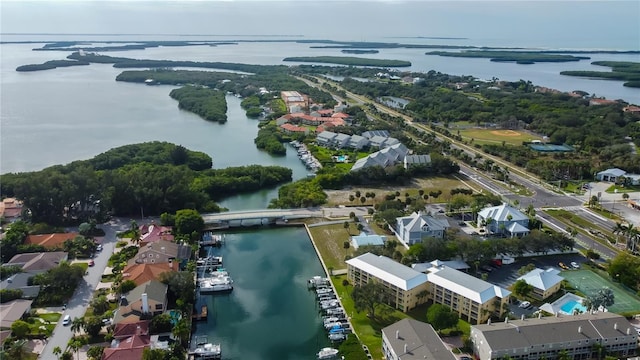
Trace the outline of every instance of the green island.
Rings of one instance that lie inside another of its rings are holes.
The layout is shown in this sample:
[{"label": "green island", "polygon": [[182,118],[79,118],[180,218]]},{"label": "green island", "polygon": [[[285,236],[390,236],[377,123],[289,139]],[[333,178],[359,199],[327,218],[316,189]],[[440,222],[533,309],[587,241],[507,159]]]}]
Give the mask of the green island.
[{"label": "green island", "polygon": [[41,64],[29,64],[20,66],[16,68],[16,71],[21,72],[39,71],[44,70],[48,70],[63,67],[79,66],[90,65],[90,62],[86,61],[64,60],[50,60],[52,61],[47,61]]},{"label": "green island", "polygon": [[351,54],[375,54],[379,53],[379,50],[371,49],[345,49],[341,50],[342,53]]},{"label": "green island", "polygon": [[[91,159],[77,161],[64,165],[57,165],[39,171],[2,174],[1,178],[3,195],[24,199],[24,205],[32,210],[32,221],[60,225],[87,221],[91,218],[106,219],[108,215],[121,216],[139,215],[142,210],[146,214],[159,214],[185,209],[194,209],[207,212],[218,212],[224,210],[214,202],[222,197],[269,188],[291,181],[293,172],[285,167],[252,165],[212,170],[212,158],[203,153],[189,150],[181,146],[165,142],[150,142],[114,148]],[[93,211],[96,201],[100,202],[99,213]]]},{"label": "green island", "polygon": [[589,57],[581,56],[555,54],[535,51],[470,51],[455,52],[439,51],[426,52],[426,55],[435,55],[449,57],[478,58],[488,58],[492,61],[497,62],[515,62],[518,64],[533,64],[537,62],[568,62],[589,59]]},{"label": "green island", "polygon": [[283,61],[292,62],[302,62],[325,63],[354,66],[364,66],[387,67],[407,67],[411,66],[411,62],[407,61],[398,60],[376,59],[372,59],[352,57],[324,56],[315,56],[313,57],[288,57],[283,59]]},{"label": "green island", "polygon": [[561,75],[596,78],[616,80],[622,80],[626,82],[622,86],[640,88],[640,63],[638,62],[601,61],[596,61],[591,64],[601,66],[610,67],[612,71],[560,71]]},{"label": "green island", "polygon": [[172,90],[169,95],[174,99],[178,101],[179,108],[195,113],[205,120],[223,123],[227,122],[227,107],[225,95],[222,91],[203,87],[189,86],[185,86],[181,88]]}]

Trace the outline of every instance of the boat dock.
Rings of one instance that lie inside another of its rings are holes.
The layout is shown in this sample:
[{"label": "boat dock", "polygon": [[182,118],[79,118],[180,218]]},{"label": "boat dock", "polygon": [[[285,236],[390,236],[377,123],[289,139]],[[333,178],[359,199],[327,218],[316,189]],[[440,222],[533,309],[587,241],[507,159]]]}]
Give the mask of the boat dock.
[{"label": "boat dock", "polygon": [[299,157],[304,164],[309,169],[314,173],[319,169],[322,168],[322,164],[315,158],[307,148],[305,144],[294,140],[289,144],[295,148]]},{"label": "boat dock", "polygon": [[202,305],[199,313],[195,312],[195,308],[192,316],[192,320],[195,321],[207,321],[208,315],[208,308],[206,305]]},{"label": "boat dock", "polygon": [[215,234],[210,231],[208,231],[203,234],[202,238],[199,243],[200,246],[222,246],[224,243],[224,239],[225,235],[223,234]]},{"label": "boat dock", "polygon": [[214,359],[221,359],[221,348],[220,344],[209,343],[206,336],[196,337],[196,347],[188,352],[188,359],[199,359],[203,360]]}]

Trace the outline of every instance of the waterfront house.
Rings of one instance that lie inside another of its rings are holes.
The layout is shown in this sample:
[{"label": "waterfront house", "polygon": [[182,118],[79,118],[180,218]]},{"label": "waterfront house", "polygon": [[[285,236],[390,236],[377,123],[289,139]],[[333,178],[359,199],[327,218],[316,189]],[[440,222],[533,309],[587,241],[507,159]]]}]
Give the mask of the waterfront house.
[{"label": "waterfront house", "polygon": [[477,214],[479,226],[484,226],[488,234],[497,234],[506,235],[511,237],[518,236],[518,237],[526,235],[531,231],[528,228],[529,222],[529,218],[517,209],[505,203],[501,204],[503,205],[488,207],[483,209]]},{"label": "waterfront house", "polygon": [[309,129],[305,127],[302,127],[287,123],[280,125],[281,130],[285,133],[289,134],[300,133],[307,134],[309,133]]},{"label": "waterfront house", "polygon": [[31,275],[42,273],[58,266],[62,262],[68,260],[68,252],[39,252],[35,253],[24,253],[15,255],[6,263],[1,266],[19,266],[23,272],[33,274]]},{"label": "waterfront house", "polygon": [[17,299],[1,304],[0,305],[0,328],[11,328],[11,325],[16,321],[21,319],[24,315],[29,314],[33,300]]},{"label": "waterfront house", "polygon": [[150,318],[165,312],[167,308],[167,296],[168,286],[158,281],[152,280],[138,286],[125,295],[121,296],[119,307],[114,314],[113,324],[128,323],[134,323],[146,318]]},{"label": "waterfront house", "polygon": [[[558,359],[560,351],[566,353],[568,359],[592,359],[599,358],[604,354],[617,358],[625,358],[635,355],[638,347],[638,335],[635,329],[625,317],[608,312],[583,313],[575,316],[557,316],[530,318],[477,325],[471,327],[470,339],[472,340],[476,359],[482,360],[503,359],[507,357],[513,359]],[[601,348],[602,352],[597,351]]]},{"label": "waterfront house", "polygon": [[165,226],[161,226],[154,223],[150,224],[146,224],[139,227],[140,235],[140,246],[143,246],[147,244],[152,242],[156,242],[160,240],[169,241],[174,241],[174,236],[172,233],[172,227]]},{"label": "waterfront house", "polygon": [[135,257],[130,260],[128,264],[143,264],[145,263],[150,264],[172,262],[176,262],[180,264],[186,263],[187,260],[190,259],[192,250],[190,246],[181,243],[177,243],[161,240],[156,242],[148,244],[140,248]]},{"label": "waterfront house", "polygon": [[73,232],[68,233],[58,233],[48,234],[28,235],[25,240],[24,245],[39,245],[44,247],[47,249],[62,249],[66,240],[72,240],[80,234]]},{"label": "waterfront house", "polygon": [[523,280],[528,284],[532,286],[533,290],[530,295],[538,299],[543,300],[556,293],[561,287],[564,278],[558,275],[560,271],[554,268],[550,268],[545,270],[537,268],[520,277],[516,280]]},{"label": "waterfront house", "polygon": [[422,360],[426,359],[433,360],[456,360],[457,358],[447,347],[430,324],[408,318],[399,321],[382,329],[382,348],[385,360]]},{"label": "waterfront house", "polygon": [[425,215],[420,212],[415,212],[410,215],[405,217],[400,217],[396,219],[396,236],[406,247],[421,242],[425,237],[444,238],[446,230],[449,226],[448,222],[444,219],[437,219],[429,215]]},{"label": "waterfront house", "polygon": [[123,281],[130,280],[139,285],[151,280],[160,280],[161,274],[177,270],[177,266],[172,262],[165,262],[161,263],[153,263],[131,264],[127,265],[121,272]]},{"label": "waterfront house", "polygon": [[145,347],[137,347],[133,348],[105,348],[102,355],[102,360],[139,360],[143,358],[143,354]]},{"label": "waterfront house", "polygon": [[354,258],[350,259],[346,261],[348,267],[347,272],[349,281],[355,286],[359,286],[367,284],[370,281],[380,282],[385,288],[387,304],[401,311],[405,312],[427,301],[426,291],[428,287],[427,280],[427,275],[414,270],[387,257],[383,256],[378,256],[370,253],[366,253]]},{"label": "waterfront house", "polygon": [[508,307],[508,302],[511,292],[505,289],[463,272],[441,265],[427,269],[428,293],[428,300],[448,306],[464,320],[475,324],[483,322],[492,316],[501,317]]},{"label": "waterfront house", "polygon": [[359,235],[351,237],[351,244],[355,250],[362,246],[384,246],[385,238],[386,237],[375,234],[367,234],[362,231]]},{"label": "waterfront house", "polygon": [[149,328],[150,320],[142,320],[137,322],[127,323],[119,323],[114,326],[113,335],[113,339],[122,339],[130,337],[136,335],[140,336],[143,335],[149,335]]}]

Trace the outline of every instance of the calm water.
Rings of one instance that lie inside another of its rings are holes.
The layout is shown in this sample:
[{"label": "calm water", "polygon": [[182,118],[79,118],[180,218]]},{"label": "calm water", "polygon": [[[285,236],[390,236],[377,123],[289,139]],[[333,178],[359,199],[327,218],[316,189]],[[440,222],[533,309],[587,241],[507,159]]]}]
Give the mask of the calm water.
[{"label": "calm water", "polygon": [[306,281],[314,275],[324,274],[322,268],[304,228],[274,228],[226,234],[226,244],[215,252],[223,256],[225,266],[234,281],[234,289],[229,295],[205,295],[200,298],[209,306],[209,321],[197,323],[194,336],[206,335],[209,341],[222,344],[223,359],[261,360],[314,359],[317,352],[328,343],[315,300],[314,292],[307,290]]}]

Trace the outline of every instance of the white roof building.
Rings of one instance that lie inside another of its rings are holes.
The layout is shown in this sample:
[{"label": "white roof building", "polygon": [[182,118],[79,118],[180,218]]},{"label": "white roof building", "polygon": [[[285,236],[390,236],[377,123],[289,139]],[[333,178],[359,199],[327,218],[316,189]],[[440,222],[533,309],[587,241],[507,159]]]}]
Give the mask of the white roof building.
[{"label": "white roof building", "polygon": [[401,143],[382,149],[356,161],[350,171],[356,171],[366,167],[376,166],[388,167],[402,161],[409,152],[408,148]]},{"label": "white roof building", "polygon": [[503,205],[484,208],[478,214],[478,223],[485,223],[487,230],[491,233],[506,233],[515,236],[525,235],[529,233],[528,225],[529,223],[529,218],[517,209],[505,203],[501,204]]},{"label": "white roof building", "polygon": [[507,297],[512,293],[508,290],[492,284],[468,274],[445,266],[428,268],[427,278],[429,282],[440,286],[464,297],[472,300],[480,304],[483,304],[496,297],[501,299]]},{"label": "white roof building", "polygon": [[385,237],[380,235],[374,234],[369,235],[363,232],[358,235],[351,238],[352,246],[357,250],[361,246],[365,246],[369,245],[376,246],[383,246],[385,241]]},{"label": "white roof building", "polygon": [[384,256],[378,256],[370,253],[366,253],[355,258],[350,259],[346,261],[347,264],[359,269],[403,290],[410,290],[423,284],[427,281],[427,275],[413,269]]}]

